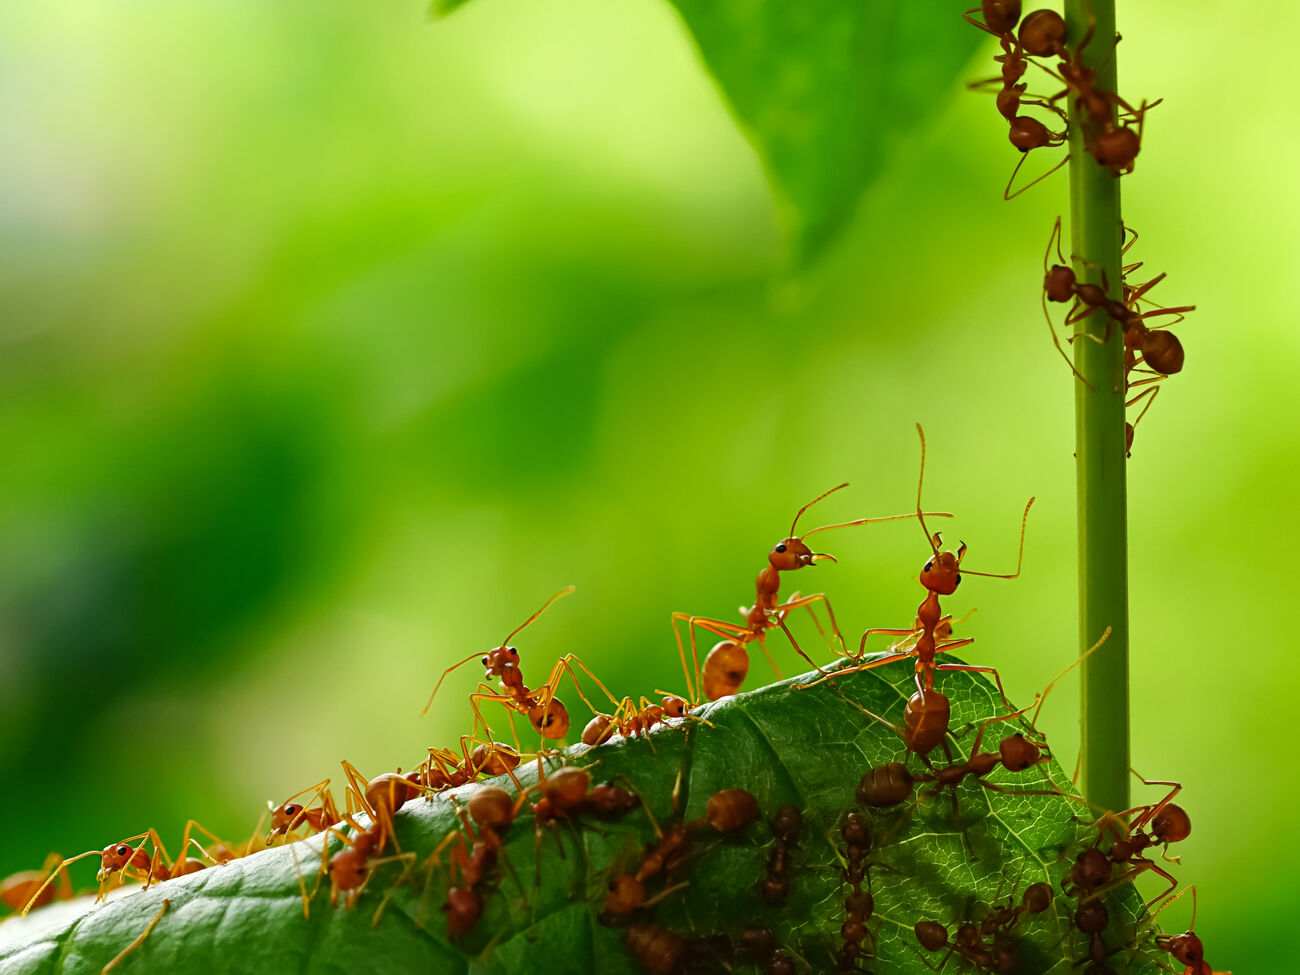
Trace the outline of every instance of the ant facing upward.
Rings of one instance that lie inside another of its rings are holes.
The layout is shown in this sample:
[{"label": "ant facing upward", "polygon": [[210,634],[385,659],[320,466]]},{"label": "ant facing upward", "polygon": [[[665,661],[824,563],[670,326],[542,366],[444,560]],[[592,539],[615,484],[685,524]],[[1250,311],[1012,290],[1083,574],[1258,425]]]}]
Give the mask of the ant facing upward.
[{"label": "ant facing upward", "polygon": [[[806,510],[831,494],[848,486],[847,482],[833,487],[797,510],[787,537],[777,542],[768,554],[768,562],[756,578],[756,597],[752,607],[740,609],[745,618],[745,626],[678,612],[673,613],[672,622],[681,662],[692,702],[698,702],[701,691],[710,701],[737,692],[747,675],[749,667],[747,644],[757,641],[777,677],[782,674],[766,649],[766,631],[779,627],[785,632],[796,652],[816,668],[815,663],[801,648],[784,621],[791,610],[806,608],[812,613],[812,604],[825,603],[834,636],[843,642],[830,604],[824,593],[801,597],[796,594],[783,604],[778,602],[781,573],[794,571],[824,560],[836,561],[832,555],[812,551],[804,539],[822,531],[914,517],[910,514],[864,518],[813,529],[800,536],[793,535],[799,519]],[[702,676],[700,671],[695,631],[696,627],[723,639],[707,655]],[[678,624],[680,620],[686,622],[695,676],[693,685]],[[950,513],[932,512],[931,517],[951,517]]]},{"label": "ant facing upward", "polygon": [[[936,635],[941,625],[952,618],[942,613],[938,597],[954,594],[964,573],[982,577],[1014,579],[1020,574],[1023,558],[1024,537],[1029,510],[1035,499],[1031,497],[1023,513],[1017,570],[1009,574],[997,574],[964,569],[962,564],[967,548],[963,542],[956,552],[941,549],[940,533],[931,534],[925,524],[921,504],[926,448],[923,429],[918,422],[917,428],[921,443],[921,467],[918,485],[916,514],[932,553],[922,568],[918,579],[928,593],[918,606],[914,626],[906,629],[872,628],[865,631],[852,664],[823,676],[809,684],[796,685],[797,690],[811,687],[827,679],[866,670],[914,657],[916,689],[924,694],[933,691],[935,670],[988,673],[992,676],[1009,711],[1014,709],[1006,697],[997,670],[989,666],[953,663],[935,664],[937,654],[974,643],[971,637],[941,642]],[[887,655],[862,663],[867,637],[873,634],[883,634],[905,638],[892,645]]]}]

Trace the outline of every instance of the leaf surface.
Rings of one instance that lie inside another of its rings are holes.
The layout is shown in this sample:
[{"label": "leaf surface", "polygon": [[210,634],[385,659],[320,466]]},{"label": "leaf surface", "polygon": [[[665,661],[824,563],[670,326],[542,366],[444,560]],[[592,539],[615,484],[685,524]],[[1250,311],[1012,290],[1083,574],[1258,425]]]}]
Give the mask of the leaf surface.
[{"label": "leaf surface", "polygon": [[[90,898],[58,903],[0,924],[0,971],[46,975],[97,972],[143,932],[166,898],[170,905],[152,932],[114,972],[327,973],[395,969],[455,973],[644,972],[624,943],[625,928],[601,923],[606,886],[614,873],[635,870],[644,845],[656,841],[653,825],[700,818],[712,793],[742,787],[756,796],[763,818],[732,837],[699,828],[675,880],[689,884],[639,918],[694,938],[723,933],[733,939],[750,923],[766,924],[806,971],[829,971],[845,917],[841,827],[867,767],[905,758],[898,735],[863,709],[898,723],[912,686],[910,668],[891,665],[796,691],[797,678],[705,706],[683,727],[660,727],[645,738],[615,740],[593,749],[577,746],[550,760],[592,767],[592,779],[626,782],[645,804],[615,820],[588,818],[538,828],[526,805],[512,825],[479,925],[460,943],[449,937],[442,908],[449,883],[447,863],[425,868],[426,858],[460,824],[451,796],[468,797],[475,785],[407,803],[396,816],[401,849],[418,854],[420,867],[382,866],[352,908],[330,907],[327,880],[305,908],[299,885],[316,886],[323,837],[313,837],[140,891],[134,887],[97,906]],[[1066,973],[1086,956],[1069,920],[1075,905],[1059,893],[1061,881],[1082,838],[1095,834],[1078,804],[1061,795],[1008,795],[967,780],[957,789],[959,821],[947,794],[926,797],[928,786],[917,785],[918,800],[870,813],[876,838],[871,853],[873,971],[923,975],[935,961],[919,948],[912,925],[932,919],[954,928],[1041,879],[1058,891],[1053,908],[1023,925],[1018,937],[1021,971]],[[772,908],[759,895],[773,841],[767,818],[787,802],[803,809],[804,828],[793,850],[789,902]],[[962,730],[1000,712],[991,684],[966,673],[943,673],[942,687],[953,703],[954,751],[967,754],[977,732]],[[1157,972],[1151,956],[1132,945],[1140,902],[1130,884],[1107,897],[1115,934],[1109,942],[1126,972]],[[1068,789],[1068,781],[1055,763],[1012,774],[1000,769],[990,779],[1011,789]],[[724,971],[718,958],[700,945],[694,971]],[[999,721],[985,732],[988,748],[1011,729]],[[536,762],[517,770],[523,786],[536,782]]]}]

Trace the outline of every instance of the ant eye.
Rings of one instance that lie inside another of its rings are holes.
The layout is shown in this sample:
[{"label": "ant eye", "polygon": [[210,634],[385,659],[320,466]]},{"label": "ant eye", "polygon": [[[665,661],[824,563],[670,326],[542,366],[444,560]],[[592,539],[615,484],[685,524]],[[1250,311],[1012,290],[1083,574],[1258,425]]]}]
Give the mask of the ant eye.
[{"label": "ant eye", "polygon": [[925,563],[922,571],[927,572],[932,571],[934,564],[934,559],[932,558]]},{"label": "ant eye", "polygon": [[958,575],[954,583],[954,589],[960,584],[961,580],[961,579],[960,575]]},{"label": "ant eye", "polygon": [[489,665],[489,656],[485,654],[481,659],[481,663],[485,667]]},{"label": "ant eye", "polygon": [[779,544],[775,547],[775,551],[779,553],[783,553],[787,550],[787,546],[783,543]]},{"label": "ant eye", "polygon": [[510,654],[515,657],[518,657],[518,652],[514,647],[508,648]]},{"label": "ant eye", "polygon": [[117,855],[122,856],[126,856],[131,852],[131,848],[126,845],[120,845],[116,851]]}]

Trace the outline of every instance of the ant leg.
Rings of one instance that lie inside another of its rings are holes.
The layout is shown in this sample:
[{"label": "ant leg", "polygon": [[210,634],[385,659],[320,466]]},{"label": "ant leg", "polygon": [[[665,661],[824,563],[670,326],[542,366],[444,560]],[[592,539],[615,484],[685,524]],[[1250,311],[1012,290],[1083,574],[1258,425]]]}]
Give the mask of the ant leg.
[{"label": "ant leg", "polygon": [[1077,378],[1087,386],[1090,390],[1094,388],[1084,377],[1064,350],[1051,318],[1047,305],[1047,294],[1045,289],[1041,296],[1041,302],[1046,321],[1049,326],[1049,330],[1054,346]]},{"label": "ant leg", "polygon": [[[971,575],[994,578],[1009,579],[1015,579],[1020,575],[1023,563],[1023,550],[1029,512],[1037,498],[1031,496],[1023,512],[1022,519],[1017,567],[1016,572],[1009,574],[999,574],[975,571],[962,568],[962,572]],[[960,562],[960,550],[959,552],[959,564]]]},{"label": "ant leg", "polygon": [[101,975],[106,975],[116,966],[132,951],[144,942],[170,906],[170,899],[164,898],[160,909],[157,914],[149,923],[143,932],[125,948],[101,970]]},{"label": "ant leg", "polygon": [[824,603],[830,622],[832,633],[843,649],[844,643],[843,636],[838,626],[831,604],[825,594],[814,594],[809,596],[793,599],[775,608],[777,612],[785,613],[796,608],[806,607],[815,622],[816,616],[812,609],[812,604],[819,602]]},{"label": "ant leg", "polygon": [[[776,676],[777,680],[784,680],[783,674],[766,646],[766,639],[763,634],[759,634],[756,641],[761,649],[766,660]],[[785,626],[784,621],[778,618],[778,622],[785,631],[800,654],[811,663],[811,661],[798,646],[790,632]]]},{"label": "ant leg", "polygon": [[[1015,178],[1028,155],[1026,151],[1014,170],[1004,191],[1004,201],[1010,201],[1052,175],[1068,163],[1070,159],[1069,153],[1050,169],[1014,192],[1010,192]],[[1059,142],[1054,145],[1064,144]]]},{"label": "ant leg", "polygon": [[832,678],[867,670],[890,663],[910,658],[914,655],[909,651],[890,655],[862,664],[857,664],[828,673],[824,676],[808,684],[800,684],[792,685],[794,690],[798,690],[810,688]]},{"label": "ant leg", "polygon": [[[797,653],[811,665],[820,674],[826,674],[819,665],[817,665],[807,653],[803,651],[792,632],[789,629],[784,620],[784,614],[777,615],[777,621],[782,630],[784,631]],[[765,641],[760,638],[760,646],[766,654]],[[779,669],[778,672],[778,680],[781,677]]]},{"label": "ant leg", "polygon": [[58,867],[51,873],[37,889],[20,912],[20,916],[26,916],[35,904],[42,893],[53,881],[56,875],[65,871],[66,867],[70,864],[86,857],[100,854],[101,850],[91,850],[67,859],[60,858]]},{"label": "ant leg", "polygon": [[[1029,708],[1021,709],[1017,711],[1007,698],[1001,682],[999,673],[995,668],[984,665],[952,664],[938,664],[935,669],[945,671],[957,671],[987,673],[991,675],[999,691],[1000,696],[1005,706],[1016,715],[1021,714]],[[945,646],[935,652],[941,652],[949,648]]]},{"label": "ant leg", "polygon": [[1147,812],[1142,815],[1131,825],[1131,829],[1138,829],[1144,826],[1164,809],[1182,789],[1182,784],[1171,780],[1147,780],[1134,769],[1130,767],[1130,772],[1140,780],[1144,785],[1153,786],[1168,786],[1172,787],[1170,792],[1155,804],[1149,807]]},{"label": "ant leg", "polygon": [[617,700],[608,689],[590,669],[575,655],[571,653],[563,656],[556,663],[547,682],[558,681],[561,666],[567,671],[573,682],[579,696],[593,713],[599,713],[586,697],[581,688],[576,675],[570,665],[570,661],[576,664],[587,676],[591,678],[606,696],[611,703],[618,704]]},{"label": "ant leg", "polygon": [[421,717],[425,716],[428,712],[438,691],[448,675],[461,666],[471,661],[483,657],[479,652],[468,656],[445,670],[439,679],[433,691],[421,712]]}]

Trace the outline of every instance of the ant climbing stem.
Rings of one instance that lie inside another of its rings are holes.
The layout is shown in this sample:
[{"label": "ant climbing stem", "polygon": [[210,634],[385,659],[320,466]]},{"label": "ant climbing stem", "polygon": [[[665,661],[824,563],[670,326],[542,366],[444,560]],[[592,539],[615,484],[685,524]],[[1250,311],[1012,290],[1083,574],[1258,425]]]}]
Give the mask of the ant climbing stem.
[{"label": "ant climbing stem", "polygon": [[[769,550],[768,561],[756,578],[755,603],[750,607],[740,607],[745,619],[744,625],[678,612],[672,614],[672,624],[684,677],[692,704],[699,703],[702,696],[712,700],[737,692],[748,674],[749,662],[748,645],[756,641],[779,679],[783,675],[765,646],[767,631],[779,628],[785,633],[795,651],[815,669],[821,669],[801,647],[786,623],[786,617],[793,610],[806,608],[816,622],[813,604],[824,603],[833,636],[843,648],[844,642],[830,602],[824,594],[800,596],[796,593],[784,602],[778,602],[782,573],[804,568],[822,560],[836,561],[832,555],[813,551],[806,542],[809,537],[825,531],[874,523],[910,519],[913,513],[863,518],[814,528],[800,535],[794,535],[801,517],[810,507],[849,485],[845,482],[827,490],[799,508],[794,517],[788,535]],[[696,633],[697,628],[722,639],[708,654],[701,670]],[[685,622],[692,661],[688,661],[678,622]],[[948,512],[931,512],[931,517],[952,517]]]},{"label": "ant climbing stem", "polygon": [[[919,581],[928,593],[918,607],[912,628],[871,628],[865,631],[852,664],[823,676],[808,684],[796,685],[796,689],[806,689],[831,678],[867,670],[914,657],[916,687],[922,693],[933,691],[935,670],[987,673],[992,677],[1008,710],[1014,710],[1006,696],[997,669],[988,666],[958,663],[936,664],[935,659],[938,654],[972,644],[974,637],[940,641],[936,635],[940,626],[951,618],[942,613],[939,597],[953,594],[960,583],[962,573],[989,578],[1014,579],[1021,573],[1028,514],[1035,500],[1032,496],[1023,512],[1017,567],[1014,573],[991,573],[967,569],[962,566],[967,547],[963,542],[957,551],[941,550],[941,535],[929,531],[922,508],[922,500],[926,455],[926,443],[923,429],[918,422],[917,427],[921,448],[920,472],[918,480],[916,516],[932,553],[920,572]],[[864,663],[867,637],[877,634],[901,637],[885,656]]]}]

